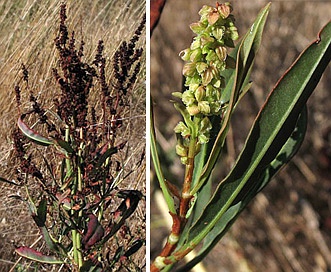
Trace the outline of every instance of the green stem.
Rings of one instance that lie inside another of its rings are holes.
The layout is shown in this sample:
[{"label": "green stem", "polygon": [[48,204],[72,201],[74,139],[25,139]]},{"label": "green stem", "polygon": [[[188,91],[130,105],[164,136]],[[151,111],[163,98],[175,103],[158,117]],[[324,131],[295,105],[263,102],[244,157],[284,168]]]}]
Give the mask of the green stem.
[{"label": "green stem", "polygon": [[[75,264],[77,264],[79,268],[82,267],[83,263],[83,259],[81,251],[81,241],[79,232],[75,229],[74,228],[71,232],[72,236],[73,250],[73,255]],[[71,193],[72,195],[76,194],[78,188],[79,191],[83,190],[82,189],[81,171],[79,163],[78,162],[77,171],[77,175],[75,175],[75,181],[72,185],[72,189]],[[79,212],[78,218],[74,210],[71,210],[71,216],[73,220],[73,222],[77,223],[77,222],[82,216],[82,212]],[[67,172],[71,171],[72,167],[72,162],[69,156],[66,156],[66,172]],[[70,130],[69,126],[66,126],[65,135],[65,141],[69,143],[70,141]],[[81,147],[78,156],[80,160],[81,153]],[[71,204],[74,205],[74,203]]]}]

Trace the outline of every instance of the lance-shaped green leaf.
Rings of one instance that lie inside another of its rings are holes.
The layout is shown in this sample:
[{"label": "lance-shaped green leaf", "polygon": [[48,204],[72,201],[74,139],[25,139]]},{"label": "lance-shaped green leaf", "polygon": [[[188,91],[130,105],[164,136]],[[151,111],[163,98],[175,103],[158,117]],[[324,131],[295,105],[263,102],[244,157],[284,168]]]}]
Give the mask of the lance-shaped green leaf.
[{"label": "lance-shaped green leaf", "polygon": [[21,256],[31,260],[43,263],[52,264],[61,264],[66,263],[63,261],[58,259],[54,256],[49,256],[45,255],[38,251],[28,247],[24,246],[17,248],[14,250]]},{"label": "lance-shaped green leaf", "polygon": [[192,190],[191,193],[193,195],[203,186],[208,179],[223,147],[228,130],[233,110],[240,96],[240,92],[246,87],[249,74],[254,62],[255,56],[259,48],[265,23],[270,9],[270,3],[261,10],[253,24],[239,45],[236,60],[236,69],[234,75],[230,79],[225,90],[226,96],[230,96],[222,99],[230,100],[223,120],[222,121],[222,125],[212,149],[207,162],[200,177],[199,181]]},{"label": "lance-shaped green leaf", "polygon": [[265,170],[275,159],[284,145],[288,140],[294,129],[299,115],[302,111],[309,97],[315,88],[320,78],[330,61],[331,57],[331,23],[329,22],[321,31],[317,40],[315,41],[305,50],[301,54],[290,68],[286,72],[278,82],[268,97],[263,107],[259,113],[255,121],[247,139],[244,147],[235,165],[227,177],[220,182],[214,194],[200,218],[191,228],[186,243],[175,252],[169,259],[176,258],[180,253],[189,250],[203,240],[206,236],[215,226],[224,215],[228,209],[244,199],[253,187],[247,188],[245,186],[249,180],[259,180],[265,172]]},{"label": "lance-shaped green leaf", "polygon": [[56,242],[51,236],[47,229],[46,224],[45,226],[46,221],[47,209],[47,200],[44,198],[40,201],[38,206],[36,207],[30,196],[28,198],[28,203],[30,212],[33,219],[39,228],[46,243],[49,249],[56,251],[58,251],[58,247]]},{"label": "lance-shaped green leaf", "polygon": [[135,253],[145,244],[145,240],[139,239],[137,240],[135,240],[130,247],[123,255],[123,256],[128,257],[129,257]]},{"label": "lance-shaped green leaf", "polygon": [[47,146],[52,144],[54,143],[52,140],[45,137],[41,135],[32,129],[22,120],[22,116],[20,116],[17,123],[19,128],[26,137],[38,144],[41,145]]},{"label": "lance-shaped green leaf", "polygon": [[74,154],[74,150],[70,144],[69,142],[68,144],[68,142],[61,139],[58,139],[54,138],[54,142],[60,147],[60,151],[64,154],[66,155],[69,154]]},{"label": "lance-shaped green leaf", "polygon": [[154,126],[153,111],[152,104],[150,107],[151,112],[150,113],[150,140],[151,158],[152,158],[155,171],[157,177],[164,197],[166,202],[168,206],[169,211],[174,214],[176,214],[176,210],[175,206],[174,201],[170,192],[168,189],[166,182],[161,166],[157,149],[156,140],[155,130]]},{"label": "lance-shaped green leaf", "polygon": [[248,181],[243,189],[241,194],[237,196],[237,199],[225,213],[215,226],[207,235],[203,242],[203,245],[194,259],[184,265],[177,271],[188,271],[198,263],[204,259],[205,257],[219,241],[246,206],[256,195],[259,192],[268,184],[271,179],[281,168],[285,164],[290,161],[292,157],[296,154],[304,139],[307,126],[307,109],[306,106],[300,115],[296,126],[292,134],[276,157],[264,171],[259,179],[252,178]]}]

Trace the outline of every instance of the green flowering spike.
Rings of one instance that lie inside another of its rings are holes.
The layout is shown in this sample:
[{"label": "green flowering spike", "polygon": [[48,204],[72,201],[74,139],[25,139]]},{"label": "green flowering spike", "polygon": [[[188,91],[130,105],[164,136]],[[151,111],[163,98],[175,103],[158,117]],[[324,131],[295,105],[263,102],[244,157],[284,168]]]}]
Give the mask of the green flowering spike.
[{"label": "green flowering spike", "polygon": [[[222,100],[221,102],[222,90],[225,85],[224,78],[220,75],[223,70],[234,67],[234,60],[228,57],[228,47],[234,47],[234,40],[238,39],[238,34],[237,29],[234,23],[234,18],[231,13],[232,9],[229,3],[222,4],[216,3],[216,8],[206,5],[199,11],[200,17],[200,21],[190,25],[191,30],[196,34],[190,47],[180,52],[180,56],[186,63],[183,68],[183,74],[185,77],[185,85],[186,89],[182,94],[174,93],[174,96],[182,100],[184,109],[180,111],[184,118],[185,122],[180,122],[175,128],[175,132],[179,134],[183,137],[181,142],[176,149],[184,164],[187,160],[186,153],[189,147],[190,137],[195,137],[197,145],[203,144],[209,141],[211,126],[208,116],[217,115],[222,115]],[[193,129],[192,120],[196,127]]]}]

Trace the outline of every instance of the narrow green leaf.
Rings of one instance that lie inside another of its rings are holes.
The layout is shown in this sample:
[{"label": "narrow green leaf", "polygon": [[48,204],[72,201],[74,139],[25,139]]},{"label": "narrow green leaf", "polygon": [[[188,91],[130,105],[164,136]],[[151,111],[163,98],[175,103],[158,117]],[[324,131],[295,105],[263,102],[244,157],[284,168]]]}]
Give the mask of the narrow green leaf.
[{"label": "narrow green leaf", "polygon": [[117,153],[118,152],[118,148],[116,147],[110,147],[112,148],[108,148],[105,153],[102,154],[99,158],[97,164],[97,168],[101,166],[102,164],[106,162],[106,160],[112,156],[112,155]]},{"label": "narrow green leaf", "polygon": [[174,200],[171,195],[167,187],[167,185],[162,171],[158,153],[157,151],[156,142],[155,130],[154,126],[153,111],[152,104],[150,107],[151,111],[150,116],[150,138],[151,154],[151,158],[152,158],[155,171],[157,177],[164,197],[166,202],[168,206],[169,211],[174,214],[176,214],[176,210],[174,202]]},{"label": "narrow green leaf", "polygon": [[19,128],[26,137],[38,144],[41,145],[47,146],[53,144],[53,141],[39,134],[32,129],[26,124],[23,121],[21,116],[20,116],[17,123]]},{"label": "narrow green leaf", "polygon": [[37,214],[34,218],[35,221],[38,227],[42,227],[45,226],[46,219],[47,207],[47,201],[44,197],[39,203],[38,207],[37,208]]},{"label": "narrow green leaf", "polygon": [[123,256],[128,257],[129,257],[134,254],[145,244],[145,240],[139,239],[138,239],[134,241],[128,250],[126,250],[126,251],[123,255]]},{"label": "narrow green leaf", "polygon": [[47,229],[46,224],[45,226],[46,221],[47,209],[47,201],[44,197],[40,202],[37,208],[33,202],[32,201],[30,197],[28,202],[30,207],[32,217],[36,224],[39,228],[46,243],[49,249],[56,251],[58,250],[57,244],[54,241]]},{"label": "narrow green leaf", "polygon": [[61,152],[66,155],[68,154],[72,154],[74,153],[74,149],[72,147],[68,142],[61,139],[54,138],[54,142],[62,149],[59,150],[63,149],[65,151]]},{"label": "narrow green leaf", "polygon": [[24,246],[17,248],[14,250],[21,256],[31,260],[43,263],[52,264],[61,264],[66,263],[63,261],[58,259],[54,256],[47,256],[38,251],[28,247]]},{"label": "narrow green leaf", "polygon": [[[189,236],[185,245],[175,251],[184,251],[199,243],[215,226],[230,207],[239,202],[245,200],[251,189],[258,191],[254,182],[262,177],[265,170],[275,159],[295,128],[296,122],[306,103],[331,59],[331,23],[328,23],[320,33],[318,40],[314,41],[298,58],[273,89],[263,107],[259,113],[250,132],[245,145],[234,167],[227,177],[220,183],[213,196],[200,218],[190,230]],[[245,187],[247,181],[250,186],[249,188]]]}]

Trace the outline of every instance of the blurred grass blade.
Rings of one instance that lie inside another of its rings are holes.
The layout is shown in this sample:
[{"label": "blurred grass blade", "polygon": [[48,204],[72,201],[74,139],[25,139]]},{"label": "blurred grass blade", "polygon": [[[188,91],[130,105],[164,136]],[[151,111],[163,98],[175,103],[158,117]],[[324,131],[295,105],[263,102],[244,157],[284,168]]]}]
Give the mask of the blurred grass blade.
[{"label": "blurred grass blade", "polygon": [[245,85],[250,70],[254,62],[255,56],[259,48],[264,27],[270,8],[270,3],[262,9],[248,32],[247,32],[239,46],[236,61],[236,68],[233,80],[228,83],[225,91],[230,93],[228,108],[227,108],[224,119],[222,121],[222,125],[207,162],[201,174],[199,182],[196,185],[191,192],[193,196],[205,183],[207,181],[223,147],[228,130],[232,113],[235,106],[240,96],[240,93],[243,88],[245,89],[247,84]]},{"label": "blurred grass blade", "polygon": [[150,136],[151,156],[152,158],[155,171],[157,177],[164,197],[167,204],[168,208],[171,213],[176,214],[176,211],[174,201],[167,187],[166,181],[163,175],[160,162],[159,160],[159,156],[157,151],[156,140],[154,123],[153,114],[153,108],[151,104],[150,109],[151,107],[150,122]]},{"label": "blurred grass blade", "polygon": [[17,123],[19,128],[26,137],[38,144],[41,145],[47,146],[53,144],[53,141],[49,139],[42,136],[29,127],[23,121],[21,116],[20,116]]},{"label": "blurred grass blade", "polygon": [[292,157],[296,154],[304,139],[307,126],[307,107],[304,107],[303,111],[300,115],[296,126],[292,134],[276,157],[265,170],[261,175],[261,176],[258,180],[250,179],[245,186],[242,191],[243,192],[242,196],[237,196],[237,199],[224,214],[214,227],[207,235],[203,241],[203,245],[194,259],[193,259],[178,270],[183,272],[189,270],[205,258],[205,257],[219,241],[246,206],[252,198],[266,186],[270,180],[281,168],[285,164],[290,161]]},{"label": "blurred grass blade", "polygon": [[0,177],[0,181],[13,185],[18,186],[23,186],[19,184],[17,184],[17,183],[13,181],[9,181],[9,180],[2,177]]},{"label": "blurred grass blade", "polygon": [[66,263],[63,261],[58,259],[54,256],[47,256],[43,254],[40,252],[28,247],[24,246],[17,248],[14,250],[21,256],[31,260],[43,263],[52,264],[61,264]]},{"label": "blurred grass blade", "polygon": [[[286,72],[278,82],[270,94],[255,121],[247,139],[244,147],[235,165],[229,174],[224,180],[220,182],[212,198],[198,221],[194,224],[190,230],[188,238],[184,246],[177,250],[183,252],[202,241],[222,219],[226,211],[241,201],[240,211],[256,193],[269,182],[271,176],[266,176],[266,170],[275,160],[277,156],[287,142],[295,128],[299,115],[302,112],[309,97],[315,88],[323,73],[330,61],[331,57],[331,23],[329,22],[321,31],[318,39],[315,41],[305,50],[301,54],[291,67]],[[264,175],[263,187],[259,182]],[[283,163],[278,156],[278,160]]]}]

